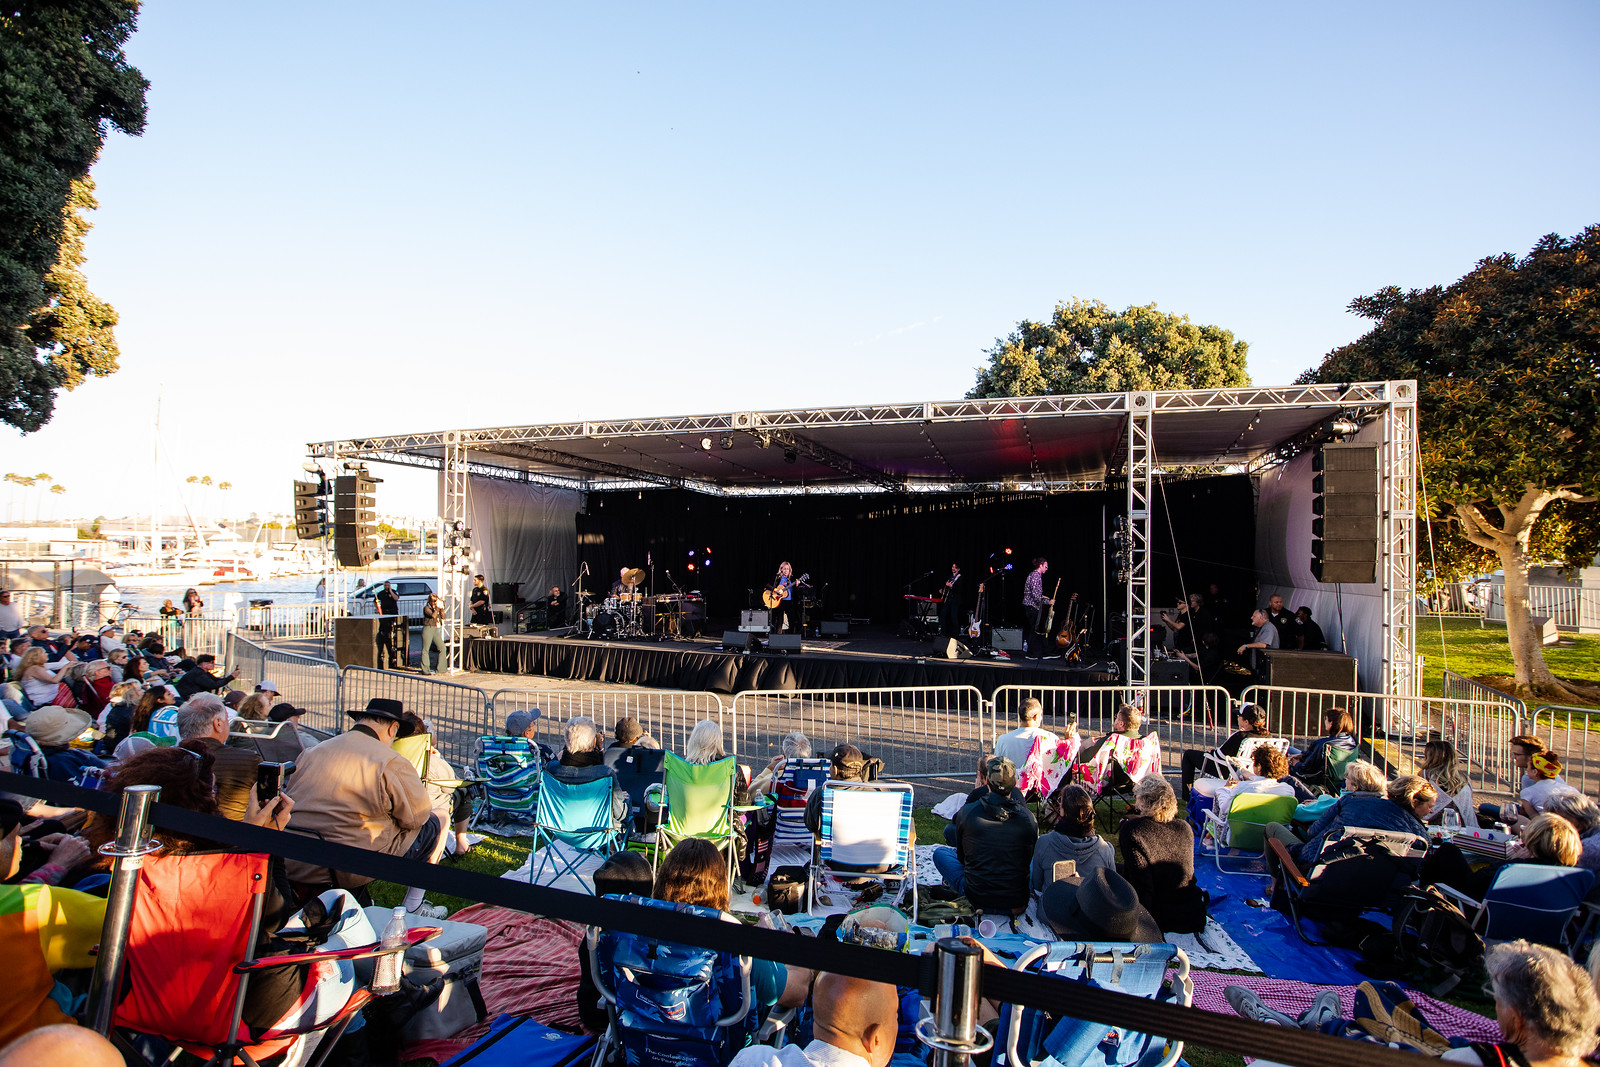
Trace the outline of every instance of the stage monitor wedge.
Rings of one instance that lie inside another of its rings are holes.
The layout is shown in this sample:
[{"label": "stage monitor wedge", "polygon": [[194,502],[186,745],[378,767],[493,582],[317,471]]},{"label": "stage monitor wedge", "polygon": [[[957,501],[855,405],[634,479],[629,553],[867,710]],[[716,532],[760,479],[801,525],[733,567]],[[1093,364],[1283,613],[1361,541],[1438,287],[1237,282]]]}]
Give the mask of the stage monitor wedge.
[{"label": "stage monitor wedge", "polygon": [[767,640],[767,651],[773,653],[798,654],[803,651],[802,637],[797,634],[772,634]]}]

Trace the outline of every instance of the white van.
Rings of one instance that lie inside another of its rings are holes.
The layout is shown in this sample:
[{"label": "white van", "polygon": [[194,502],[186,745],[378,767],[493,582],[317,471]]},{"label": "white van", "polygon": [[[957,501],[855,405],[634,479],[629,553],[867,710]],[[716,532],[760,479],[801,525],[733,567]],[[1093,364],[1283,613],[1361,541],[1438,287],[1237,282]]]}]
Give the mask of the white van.
[{"label": "white van", "polygon": [[[406,575],[388,579],[398,599],[400,615],[421,620],[428,595],[437,591],[437,577],[430,576]],[[365,616],[379,614],[375,599],[384,582],[377,580],[352,594],[349,601],[350,615]]]}]

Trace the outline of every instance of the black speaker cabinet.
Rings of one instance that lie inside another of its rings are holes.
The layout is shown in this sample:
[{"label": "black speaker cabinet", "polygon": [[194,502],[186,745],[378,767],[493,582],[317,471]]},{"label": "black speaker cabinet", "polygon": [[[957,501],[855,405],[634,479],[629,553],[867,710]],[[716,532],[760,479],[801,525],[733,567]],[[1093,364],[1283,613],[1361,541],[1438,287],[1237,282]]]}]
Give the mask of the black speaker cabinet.
[{"label": "black speaker cabinet", "polygon": [[1266,653],[1268,669],[1268,684],[1274,687],[1295,688],[1354,693],[1358,691],[1357,672],[1357,660],[1353,657],[1339,653],[1323,651],[1275,650]]},{"label": "black speaker cabinet", "polygon": [[377,668],[376,640],[378,629],[378,619],[374,617],[361,617],[347,616],[334,619],[334,645],[335,661],[340,667],[349,666]]},{"label": "black speaker cabinet", "polygon": [[491,603],[498,604],[510,604],[514,605],[522,603],[518,592],[518,583],[512,582],[492,582],[491,587]]},{"label": "black speaker cabinet", "polygon": [[801,636],[796,634],[774,634],[769,637],[767,644],[767,651],[773,653],[798,654],[803,651],[802,640]]},{"label": "black speaker cabinet", "polygon": [[1149,672],[1148,683],[1152,685],[1165,686],[1180,686],[1187,685],[1189,681],[1189,671],[1188,664],[1181,660],[1151,661]]},{"label": "black speaker cabinet", "polygon": [[720,647],[724,650],[737,651],[743,651],[749,648],[753,639],[751,635],[738,630],[730,631],[724,630]]},{"label": "black speaker cabinet", "polygon": [[849,624],[847,620],[823,620],[818,623],[818,632],[820,636],[845,636],[849,634]]}]

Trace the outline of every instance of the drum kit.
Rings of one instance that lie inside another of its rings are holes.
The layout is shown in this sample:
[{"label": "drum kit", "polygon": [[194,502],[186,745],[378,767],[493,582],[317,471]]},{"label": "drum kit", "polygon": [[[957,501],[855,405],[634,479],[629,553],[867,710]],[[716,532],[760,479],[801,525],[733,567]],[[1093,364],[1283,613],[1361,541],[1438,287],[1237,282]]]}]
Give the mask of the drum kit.
[{"label": "drum kit", "polygon": [[639,590],[649,576],[643,568],[631,568],[621,575],[621,592],[585,607],[581,627],[585,637],[596,639],[661,639],[693,636],[697,623],[703,625],[705,614],[704,600],[699,591],[651,596]]}]

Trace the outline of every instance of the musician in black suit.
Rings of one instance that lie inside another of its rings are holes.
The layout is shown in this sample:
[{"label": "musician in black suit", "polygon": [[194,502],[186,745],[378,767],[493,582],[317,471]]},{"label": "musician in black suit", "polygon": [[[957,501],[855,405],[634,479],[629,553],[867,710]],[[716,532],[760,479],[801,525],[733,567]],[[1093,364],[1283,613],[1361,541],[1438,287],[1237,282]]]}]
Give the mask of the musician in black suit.
[{"label": "musician in black suit", "polygon": [[963,579],[959,564],[952,563],[950,578],[945,582],[941,592],[942,600],[938,609],[941,634],[946,637],[962,637],[965,627],[962,610],[966,585]]}]

